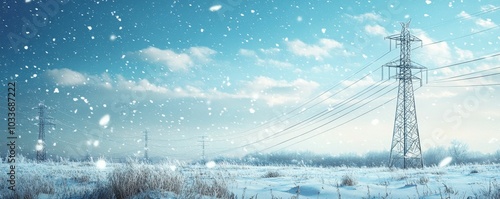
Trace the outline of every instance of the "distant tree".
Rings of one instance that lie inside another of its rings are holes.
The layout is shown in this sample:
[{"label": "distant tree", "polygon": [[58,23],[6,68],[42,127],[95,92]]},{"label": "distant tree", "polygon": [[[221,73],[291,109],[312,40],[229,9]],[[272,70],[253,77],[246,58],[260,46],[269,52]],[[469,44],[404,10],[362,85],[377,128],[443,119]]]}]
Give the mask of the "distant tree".
[{"label": "distant tree", "polygon": [[429,149],[423,153],[424,164],[427,166],[437,166],[444,158],[448,156],[447,151],[444,147],[438,146],[440,147],[434,147]]},{"label": "distant tree", "polygon": [[492,161],[495,163],[500,163],[500,150],[497,150],[493,155]]},{"label": "distant tree", "polygon": [[467,157],[468,149],[469,149],[467,144],[464,143],[457,140],[452,140],[451,145],[448,149],[448,151],[450,155],[454,160],[455,164],[464,164]]},{"label": "distant tree", "polygon": [[381,152],[375,151],[370,151],[364,155],[364,165],[362,166],[373,167],[378,167],[382,166],[387,165],[390,153],[388,152],[390,151],[379,151]]},{"label": "distant tree", "polygon": [[466,155],[466,159],[464,161],[468,163],[477,163],[482,164],[489,163],[492,161],[490,157],[487,157],[489,156],[480,152],[469,151]]}]

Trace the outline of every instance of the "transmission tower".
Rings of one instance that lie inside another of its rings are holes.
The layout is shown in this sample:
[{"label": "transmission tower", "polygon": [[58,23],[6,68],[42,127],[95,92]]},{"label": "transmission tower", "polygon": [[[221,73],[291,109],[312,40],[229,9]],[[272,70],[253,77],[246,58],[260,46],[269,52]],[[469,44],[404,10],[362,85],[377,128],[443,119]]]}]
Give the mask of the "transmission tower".
[{"label": "transmission tower", "polygon": [[402,27],[401,33],[386,37],[386,39],[395,40],[396,47],[400,47],[400,55],[399,59],[388,63],[384,66],[396,68],[396,73],[393,77],[399,80],[398,94],[393,133],[389,163],[389,167],[408,168],[422,168],[423,164],[419,134],[415,104],[413,85],[413,80],[416,79],[420,80],[420,84],[422,84],[422,78],[412,75],[412,70],[417,69],[421,72],[427,68],[420,66],[415,66],[411,60],[411,42],[418,42],[423,43],[420,39],[409,33],[409,26],[410,22],[406,23],[401,23]]},{"label": "transmission tower", "polygon": [[54,118],[52,118],[47,116],[45,116],[45,109],[47,108],[43,103],[39,103],[38,110],[39,108],[39,120],[38,124],[39,128],[39,133],[36,147],[37,155],[37,162],[45,161],[46,157],[45,138],[45,126],[54,126],[56,125],[50,121]]},{"label": "transmission tower", "polygon": [[144,131],[145,140],[144,153],[144,160],[147,161],[149,160],[148,153],[148,131],[146,131],[148,130]]},{"label": "transmission tower", "polygon": [[202,144],[202,163],[204,164],[206,162],[205,151],[205,137],[207,136],[202,136],[201,139],[200,143],[201,142]]}]

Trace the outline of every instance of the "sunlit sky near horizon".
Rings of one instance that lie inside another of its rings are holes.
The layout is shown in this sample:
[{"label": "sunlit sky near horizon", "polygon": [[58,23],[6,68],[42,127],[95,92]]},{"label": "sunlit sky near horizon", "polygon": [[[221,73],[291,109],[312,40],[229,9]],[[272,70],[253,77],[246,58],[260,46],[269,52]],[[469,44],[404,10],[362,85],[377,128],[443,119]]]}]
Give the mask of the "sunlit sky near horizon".
[{"label": "sunlit sky near horizon", "polygon": [[[390,150],[396,100],[388,101],[396,96],[397,80],[388,80],[388,69],[380,70],[381,66],[399,57],[399,50],[384,37],[400,33],[401,23],[410,21],[410,32],[423,41],[413,45],[412,60],[428,68],[428,82],[415,91],[418,119],[423,151],[436,146],[448,147],[452,139],[464,142],[474,151],[489,153],[500,149],[498,86],[477,86],[487,84],[498,84],[499,55],[484,59],[479,58],[500,53],[499,2],[492,1],[330,1],[95,1],[22,0],[2,2],[0,56],[2,100],[6,100],[8,82],[16,81],[18,152],[32,157],[38,139],[37,110],[33,108],[42,102],[49,107],[48,114],[54,118],[55,128],[48,128],[45,141],[48,156],[81,157],[89,154],[95,157],[143,156],[144,130],[148,131],[149,156],[187,160],[200,158],[202,149],[201,140],[204,135],[207,159],[219,156],[239,156],[256,152],[266,153],[283,150],[335,154]],[[6,103],[0,103],[2,118],[7,116]],[[350,98],[364,89],[371,89],[362,95]],[[420,87],[420,82],[415,81],[415,88]],[[5,118],[1,126],[6,129]],[[457,65],[468,60],[478,60]]]}]

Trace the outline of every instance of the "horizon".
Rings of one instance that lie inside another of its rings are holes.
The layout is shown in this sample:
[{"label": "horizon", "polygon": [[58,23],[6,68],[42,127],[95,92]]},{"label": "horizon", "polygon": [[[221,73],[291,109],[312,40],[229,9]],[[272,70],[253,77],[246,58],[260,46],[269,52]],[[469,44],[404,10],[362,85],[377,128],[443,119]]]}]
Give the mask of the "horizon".
[{"label": "horizon", "polygon": [[[55,127],[46,127],[45,140],[46,156],[77,157],[143,157],[145,138],[144,130],[148,132],[148,156],[184,160],[195,160],[203,157],[241,157],[247,154],[286,151],[309,151],[316,154],[365,154],[372,151],[390,151],[396,106],[396,80],[388,80],[388,69],[380,67],[399,56],[399,50],[385,38],[401,31],[400,22],[411,21],[410,32],[422,40],[422,46],[413,43],[412,60],[428,68],[428,79],[424,79],[422,88],[418,82],[413,82],[422,153],[434,147],[449,147],[453,139],[468,145],[470,150],[488,154],[500,150],[498,99],[497,84],[500,36],[498,7],[494,1],[448,2],[429,1],[389,3],[383,2],[281,2],[267,1],[263,3],[241,1],[215,2],[162,2],[146,1],[121,4],[109,1],[78,2],[74,1],[57,2],[49,7],[42,1],[9,1],[3,3],[1,56],[3,99],[7,102],[7,83],[16,81],[16,123],[18,154],[36,155],[38,135],[38,104],[42,102],[48,107],[46,115],[54,118]],[[0,114],[7,115],[7,107],[1,105]],[[7,129],[7,119],[4,115],[1,128]]]}]

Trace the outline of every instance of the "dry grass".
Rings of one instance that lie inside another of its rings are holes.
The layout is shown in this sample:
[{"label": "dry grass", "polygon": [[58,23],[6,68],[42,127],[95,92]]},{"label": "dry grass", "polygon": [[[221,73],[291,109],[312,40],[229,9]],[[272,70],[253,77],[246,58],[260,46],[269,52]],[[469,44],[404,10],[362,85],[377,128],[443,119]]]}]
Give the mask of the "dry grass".
[{"label": "dry grass", "polygon": [[500,198],[500,184],[499,184],[495,181],[493,181],[488,183],[488,187],[480,190],[479,193],[476,193],[476,198],[496,199]]},{"label": "dry grass", "polygon": [[116,169],[109,174],[108,178],[111,189],[117,198],[126,198],[137,194],[143,192],[154,190],[168,191],[177,194],[181,193],[184,178],[181,174],[160,166],[140,164],[127,164],[127,165],[115,168]]},{"label": "dry grass", "polygon": [[54,194],[55,190],[55,185],[45,177],[38,174],[28,175],[19,175],[18,173],[17,177],[16,188],[15,192],[8,190],[8,191],[4,198],[21,199],[36,199],[41,194]]}]

